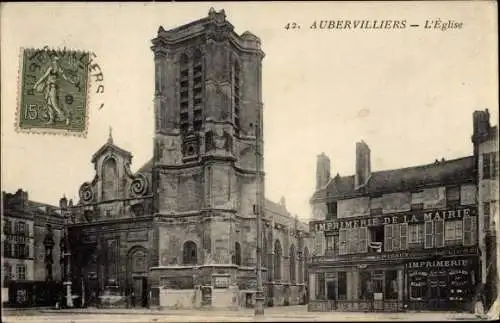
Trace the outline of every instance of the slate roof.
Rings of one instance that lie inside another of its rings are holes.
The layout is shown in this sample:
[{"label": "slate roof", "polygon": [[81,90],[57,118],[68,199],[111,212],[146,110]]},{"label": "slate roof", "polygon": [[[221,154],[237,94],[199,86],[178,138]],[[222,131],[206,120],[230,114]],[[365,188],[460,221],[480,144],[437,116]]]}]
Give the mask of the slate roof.
[{"label": "slate roof", "polygon": [[401,191],[444,183],[455,183],[473,180],[475,175],[475,161],[474,156],[469,156],[452,160],[435,162],[431,164],[422,165],[391,170],[377,171],[372,173],[366,185],[360,190],[355,190],[354,183],[354,175],[346,176],[336,176],[332,178],[326,187],[315,192],[311,200],[321,199],[327,197],[330,199],[338,199],[364,195],[368,194],[375,195],[379,193]]}]

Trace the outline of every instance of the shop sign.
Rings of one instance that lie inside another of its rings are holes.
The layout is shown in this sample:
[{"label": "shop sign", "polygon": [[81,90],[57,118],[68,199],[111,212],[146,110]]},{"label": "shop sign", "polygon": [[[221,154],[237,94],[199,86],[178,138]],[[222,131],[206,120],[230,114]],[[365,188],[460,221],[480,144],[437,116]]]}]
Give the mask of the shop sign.
[{"label": "shop sign", "polygon": [[476,215],[476,208],[470,207],[462,207],[458,208],[444,210],[422,211],[405,212],[400,214],[379,216],[361,219],[341,220],[319,221],[312,221],[310,224],[310,228],[311,232],[330,231],[337,231],[340,229],[363,227],[371,227],[392,224],[406,223],[413,224],[423,223],[427,221],[442,220],[459,220],[465,217],[471,217]]}]

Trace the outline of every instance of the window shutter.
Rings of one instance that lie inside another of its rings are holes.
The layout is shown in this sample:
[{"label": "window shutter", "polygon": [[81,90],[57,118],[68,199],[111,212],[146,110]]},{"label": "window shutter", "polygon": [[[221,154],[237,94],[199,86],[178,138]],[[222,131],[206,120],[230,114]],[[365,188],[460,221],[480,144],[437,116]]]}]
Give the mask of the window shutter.
[{"label": "window shutter", "polygon": [[25,223],[25,227],[24,232],[25,230],[25,236],[28,237],[29,237],[29,224],[27,223]]},{"label": "window shutter", "polygon": [[425,240],[424,244],[424,248],[433,248],[433,221],[426,221],[424,224]]},{"label": "window shutter", "polygon": [[407,223],[404,223],[400,224],[400,242],[401,246],[400,249],[403,250],[407,250],[408,248],[408,225]]},{"label": "window shutter", "polygon": [[475,245],[476,244],[477,236],[477,218],[478,217],[475,216],[471,217],[471,245]]},{"label": "window shutter", "polygon": [[472,222],[471,217],[467,216],[463,218],[463,245],[466,246],[470,246],[471,244],[472,239],[471,235],[472,229]]},{"label": "window shutter", "polygon": [[29,245],[27,245],[25,246],[24,257],[29,258],[30,256],[29,249]]},{"label": "window shutter", "polygon": [[392,239],[393,251],[397,251],[400,250],[401,245],[400,234],[400,228],[399,224],[394,224],[390,226],[394,227],[393,228],[392,231]]},{"label": "window shutter", "polygon": [[346,232],[347,234],[346,229],[339,229],[339,255],[345,255],[346,253]]},{"label": "window shutter", "polygon": [[438,220],[435,220],[434,223],[434,237],[435,241],[434,243],[434,247],[439,248],[444,246],[444,220],[442,219]]},{"label": "window shutter", "polygon": [[387,251],[392,251],[392,225],[385,225],[384,228],[384,250]]}]

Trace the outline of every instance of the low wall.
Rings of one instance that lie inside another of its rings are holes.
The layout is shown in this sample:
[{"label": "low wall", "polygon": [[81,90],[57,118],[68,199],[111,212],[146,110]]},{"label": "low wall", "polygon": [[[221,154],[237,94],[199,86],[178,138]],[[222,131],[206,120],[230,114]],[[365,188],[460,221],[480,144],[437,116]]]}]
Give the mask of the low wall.
[{"label": "low wall", "polygon": [[195,289],[184,289],[180,290],[174,289],[160,289],[160,307],[164,308],[179,309],[186,309],[195,308]]}]

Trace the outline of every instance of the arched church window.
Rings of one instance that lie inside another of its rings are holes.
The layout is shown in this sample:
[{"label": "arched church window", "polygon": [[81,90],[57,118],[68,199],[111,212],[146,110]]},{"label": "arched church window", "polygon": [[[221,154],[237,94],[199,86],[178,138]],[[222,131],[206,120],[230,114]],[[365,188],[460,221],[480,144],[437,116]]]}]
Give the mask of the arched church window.
[{"label": "arched church window", "polygon": [[290,253],[289,255],[290,259],[289,263],[290,279],[291,282],[294,283],[296,282],[296,257],[295,248],[293,244],[292,244],[290,248]]},{"label": "arched church window", "polygon": [[117,167],[116,162],[114,158],[109,158],[104,161],[102,169],[102,200],[110,200],[116,198],[116,189],[117,171]]},{"label": "arched church window", "polygon": [[282,253],[282,249],[281,244],[278,239],[275,241],[274,250],[274,279],[277,280],[281,280],[281,269]]},{"label": "arched church window", "polygon": [[307,247],[305,247],[303,256],[304,266],[304,282],[306,282],[307,283],[309,278],[308,273],[309,254],[309,251]]},{"label": "arched church window", "polygon": [[183,246],[183,264],[188,265],[193,265],[197,264],[197,248],[196,244],[192,241],[186,241]]},{"label": "arched church window", "polygon": [[234,263],[235,264],[239,266],[241,266],[241,248],[239,242],[236,242],[235,245]]}]

